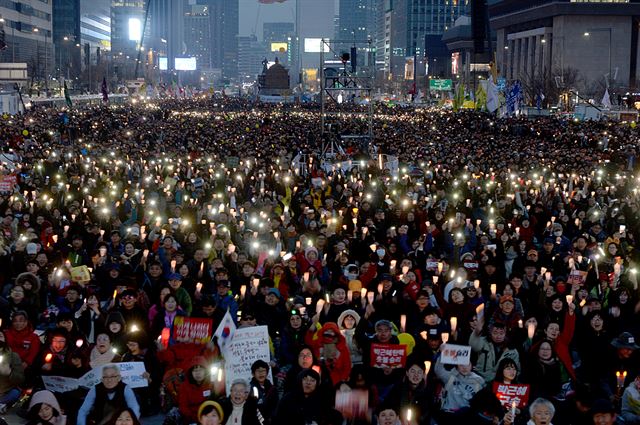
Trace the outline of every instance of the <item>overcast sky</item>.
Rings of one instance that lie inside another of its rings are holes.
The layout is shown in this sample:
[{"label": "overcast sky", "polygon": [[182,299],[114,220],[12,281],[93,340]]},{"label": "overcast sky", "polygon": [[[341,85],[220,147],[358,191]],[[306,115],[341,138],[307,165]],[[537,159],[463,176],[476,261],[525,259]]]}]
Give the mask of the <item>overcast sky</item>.
[{"label": "overcast sky", "polygon": [[[240,13],[239,34],[243,36],[254,34],[254,27],[257,37],[262,40],[262,27],[264,22],[295,22],[295,8],[296,0],[288,0],[283,3],[265,4],[261,4],[256,0],[239,0]],[[316,2],[326,2],[329,7],[333,6],[337,8],[336,6],[339,0],[313,0]],[[256,27],[256,19],[258,23]]]}]

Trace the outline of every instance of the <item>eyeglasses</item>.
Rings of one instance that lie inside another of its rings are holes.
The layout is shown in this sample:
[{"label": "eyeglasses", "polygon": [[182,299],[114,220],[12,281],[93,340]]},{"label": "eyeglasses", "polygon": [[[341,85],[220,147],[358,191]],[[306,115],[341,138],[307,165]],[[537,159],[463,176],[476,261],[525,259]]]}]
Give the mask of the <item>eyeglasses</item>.
[{"label": "eyeglasses", "polygon": [[120,378],[120,375],[110,375],[106,376],[103,376],[102,379],[116,379]]}]

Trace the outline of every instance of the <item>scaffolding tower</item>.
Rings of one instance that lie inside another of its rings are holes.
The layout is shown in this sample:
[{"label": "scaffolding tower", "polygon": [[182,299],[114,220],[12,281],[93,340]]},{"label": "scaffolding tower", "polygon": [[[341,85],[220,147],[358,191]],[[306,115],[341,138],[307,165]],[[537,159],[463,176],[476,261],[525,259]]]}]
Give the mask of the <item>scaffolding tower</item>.
[{"label": "scaffolding tower", "polygon": [[[344,142],[348,140],[357,142],[363,151],[367,152],[373,139],[373,104],[372,97],[375,75],[374,53],[371,38],[365,41],[359,40],[331,40],[322,38],[321,42],[320,55],[320,73],[321,133],[322,141],[320,155],[325,158],[334,158],[342,149]],[[348,133],[340,128],[340,119],[346,117],[361,118],[364,113],[367,126],[365,132]],[[366,113],[361,110],[357,105],[366,106]]]}]

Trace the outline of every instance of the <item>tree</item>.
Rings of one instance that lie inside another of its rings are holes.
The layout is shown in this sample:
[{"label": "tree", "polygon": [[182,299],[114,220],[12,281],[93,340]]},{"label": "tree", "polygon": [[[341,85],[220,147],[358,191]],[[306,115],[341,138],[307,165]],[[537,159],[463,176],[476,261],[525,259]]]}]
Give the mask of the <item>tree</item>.
[{"label": "tree", "polygon": [[568,67],[563,69],[557,68],[552,72],[545,68],[542,73],[530,73],[525,71],[520,74],[520,80],[524,93],[525,103],[531,105],[535,105],[537,97],[540,93],[545,96],[541,106],[546,107],[557,104],[561,94],[571,90],[582,90],[584,87],[584,80],[579,71],[573,68]]}]

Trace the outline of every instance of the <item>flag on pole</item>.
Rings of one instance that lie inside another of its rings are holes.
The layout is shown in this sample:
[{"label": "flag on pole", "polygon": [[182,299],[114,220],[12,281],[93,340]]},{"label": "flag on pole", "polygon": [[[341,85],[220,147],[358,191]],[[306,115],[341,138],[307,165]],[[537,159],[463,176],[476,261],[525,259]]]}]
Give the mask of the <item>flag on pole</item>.
[{"label": "flag on pole", "polygon": [[606,87],[604,95],[601,102],[604,108],[609,109],[611,108],[611,103],[610,96],[608,90]]},{"label": "flag on pole", "polygon": [[72,102],[71,97],[70,97],[67,85],[65,80],[64,85],[64,93],[65,101],[69,109],[71,109],[73,105]]},{"label": "flag on pole", "polygon": [[101,90],[104,102],[107,103],[109,99],[108,98],[108,89],[107,84],[106,77],[103,77],[103,81],[102,83]]},{"label": "flag on pole", "polygon": [[236,326],[230,313],[228,309],[220,324],[213,335],[217,337],[217,343],[224,356],[225,354],[226,346],[230,343],[234,335],[236,330]]},{"label": "flag on pole", "polygon": [[492,113],[496,111],[499,107],[499,98],[498,87],[492,79],[488,79],[487,95],[486,106],[488,111]]}]

